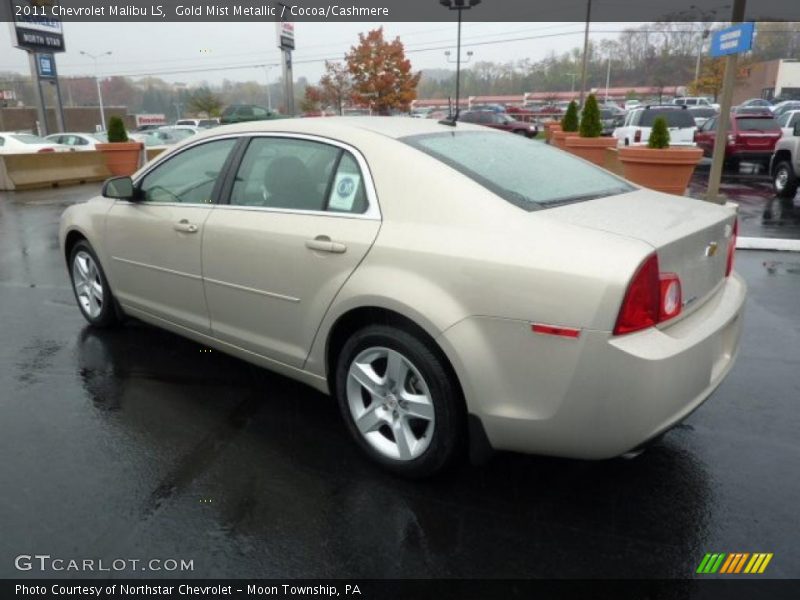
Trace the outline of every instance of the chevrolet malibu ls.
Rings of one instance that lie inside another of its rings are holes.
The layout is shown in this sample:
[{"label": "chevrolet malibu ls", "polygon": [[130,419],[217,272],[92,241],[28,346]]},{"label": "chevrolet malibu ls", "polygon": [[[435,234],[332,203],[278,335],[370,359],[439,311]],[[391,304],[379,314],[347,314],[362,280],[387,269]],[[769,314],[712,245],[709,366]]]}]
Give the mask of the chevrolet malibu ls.
[{"label": "chevrolet malibu ls", "polygon": [[454,127],[426,120],[387,118],[331,118],[245,123],[198,133],[128,178],[110,179],[99,197],[67,209],[61,220],[60,241],[80,311],[93,326],[104,327],[135,317],[301,381],[336,397],[349,432],[364,452],[387,469],[409,476],[427,476],[451,464],[466,448],[479,454],[495,449],[589,459],[615,457],[635,450],[683,420],[711,394],[730,370],[737,352],[746,287],[733,270],[737,217],[729,208],[642,189],[590,164],[543,144],[460,122]]}]

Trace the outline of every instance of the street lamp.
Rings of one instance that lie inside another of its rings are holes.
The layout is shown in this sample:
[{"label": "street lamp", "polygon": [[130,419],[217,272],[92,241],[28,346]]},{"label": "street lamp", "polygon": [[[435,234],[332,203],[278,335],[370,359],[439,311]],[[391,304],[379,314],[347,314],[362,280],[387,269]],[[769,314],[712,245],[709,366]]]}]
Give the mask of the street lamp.
[{"label": "street lamp", "polygon": [[460,74],[461,52],[461,33],[462,11],[473,7],[480,4],[481,0],[439,0],[439,3],[450,10],[458,10],[457,51],[456,63],[457,67],[456,80],[456,101],[455,114],[450,113],[450,120],[445,122],[455,125],[459,115],[460,109],[459,103],[460,95]]},{"label": "street lamp", "polygon": [[265,70],[266,82],[266,92],[268,108],[269,112],[272,113],[272,108],[270,86],[270,82],[269,77],[270,69],[276,65],[266,64],[261,66],[263,66]]},{"label": "street lamp", "polygon": [[106,129],[103,101],[99,77],[98,59],[104,56],[113,54],[109,51],[96,55],[94,55],[84,51],[80,51],[80,54],[88,57],[94,61],[95,71],[95,77],[99,102],[101,121],[101,125],[104,132]]},{"label": "street lamp", "polygon": [[[462,61],[465,63],[468,63],[471,59],[473,55],[473,51],[467,51],[466,56],[468,57]],[[444,54],[447,58],[447,63],[451,63],[458,62],[450,59],[451,52],[449,51],[445,51]]]}]

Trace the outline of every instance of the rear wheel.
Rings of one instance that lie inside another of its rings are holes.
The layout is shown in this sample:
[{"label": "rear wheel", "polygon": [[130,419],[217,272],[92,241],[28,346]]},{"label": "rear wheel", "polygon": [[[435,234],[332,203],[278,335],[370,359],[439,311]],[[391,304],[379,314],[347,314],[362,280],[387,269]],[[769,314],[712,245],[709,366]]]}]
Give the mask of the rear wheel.
[{"label": "rear wheel", "polygon": [[391,326],[373,325],[357,331],[343,346],[336,368],[336,394],[340,409],[349,431],[363,451],[374,461],[395,473],[410,477],[425,477],[443,470],[453,462],[461,450],[464,433],[462,404],[458,389],[438,355],[422,340],[408,332]]},{"label": "rear wheel", "polygon": [[87,241],[83,240],[76,243],[70,254],[70,274],[73,290],[79,307],[86,320],[92,325],[98,327],[107,327],[115,324],[119,321],[115,305],[115,301],[102,268],[93,250]]},{"label": "rear wheel", "polygon": [[773,173],[773,184],[774,190],[777,196],[783,198],[793,198],[797,192],[798,186],[798,181],[791,163],[787,161],[782,161],[775,166]]}]

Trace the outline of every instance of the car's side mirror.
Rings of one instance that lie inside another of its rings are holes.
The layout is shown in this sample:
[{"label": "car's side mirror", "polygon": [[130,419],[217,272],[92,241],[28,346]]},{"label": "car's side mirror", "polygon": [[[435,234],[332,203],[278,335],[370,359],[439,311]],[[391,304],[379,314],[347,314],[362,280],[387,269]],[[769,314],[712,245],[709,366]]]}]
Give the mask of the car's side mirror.
[{"label": "car's side mirror", "polygon": [[797,121],[794,125],[793,131],[793,135],[796,136],[800,136],[800,121]]},{"label": "car's side mirror", "polygon": [[135,200],[135,190],[132,179],[127,176],[121,176],[108,179],[104,182],[102,189],[102,196],[113,199],[128,200]]}]

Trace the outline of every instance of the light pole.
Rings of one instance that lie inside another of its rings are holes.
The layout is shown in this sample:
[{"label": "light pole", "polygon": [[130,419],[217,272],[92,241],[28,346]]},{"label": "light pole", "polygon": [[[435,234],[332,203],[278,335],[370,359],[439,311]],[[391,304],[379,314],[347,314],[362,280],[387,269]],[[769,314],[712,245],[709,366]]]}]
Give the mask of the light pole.
[{"label": "light pole", "polygon": [[[700,76],[701,59],[706,38],[709,36],[710,32],[708,29],[704,29],[701,36],[699,45],[697,58],[695,72],[695,88],[697,85],[697,81],[699,80]],[[695,95],[699,95],[697,89],[695,89]]]},{"label": "light pole", "polygon": [[580,97],[580,105],[583,106],[585,94],[587,77],[588,54],[589,48],[589,33],[591,18],[591,10],[592,0],[587,0],[587,7],[583,54],[582,59],[582,69],[581,73],[582,75]]},{"label": "light pole", "polygon": [[480,4],[481,0],[439,0],[440,4],[446,7],[450,10],[458,10],[457,51],[456,63],[457,67],[456,80],[456,105],[454,114],[451,113],[449,123],[455,125],[459,115],[460,109],[459,105],[460,95],[460,75],[461,53],[461,33],[462,11],[473,7]]},{"label": "light pole", "polygon": [[566,73],[568,74],[566,75],[571,77],[571,91],[574,95],[575,89],[575,80],[577,76],[577,73]]},{"label": "light pole", "polygon": [[266,64],[262,66],[265,68],[266,84],[266,92],[268,109],[271,114],[272,112],[272,108],[270,86],[270,82],[269,77],[270,69],[275,65]]},{"label": "light pole", "polygon": [[96,55],[94,55],[84,51],[80,51],[80,54],[88,57],[94,61],[95,71],[95,77],[99,102],[102,130],[105,131],[106,127],[102,94],[99,76],[98,59],[104,56],[113,54],[109,51]]}]

